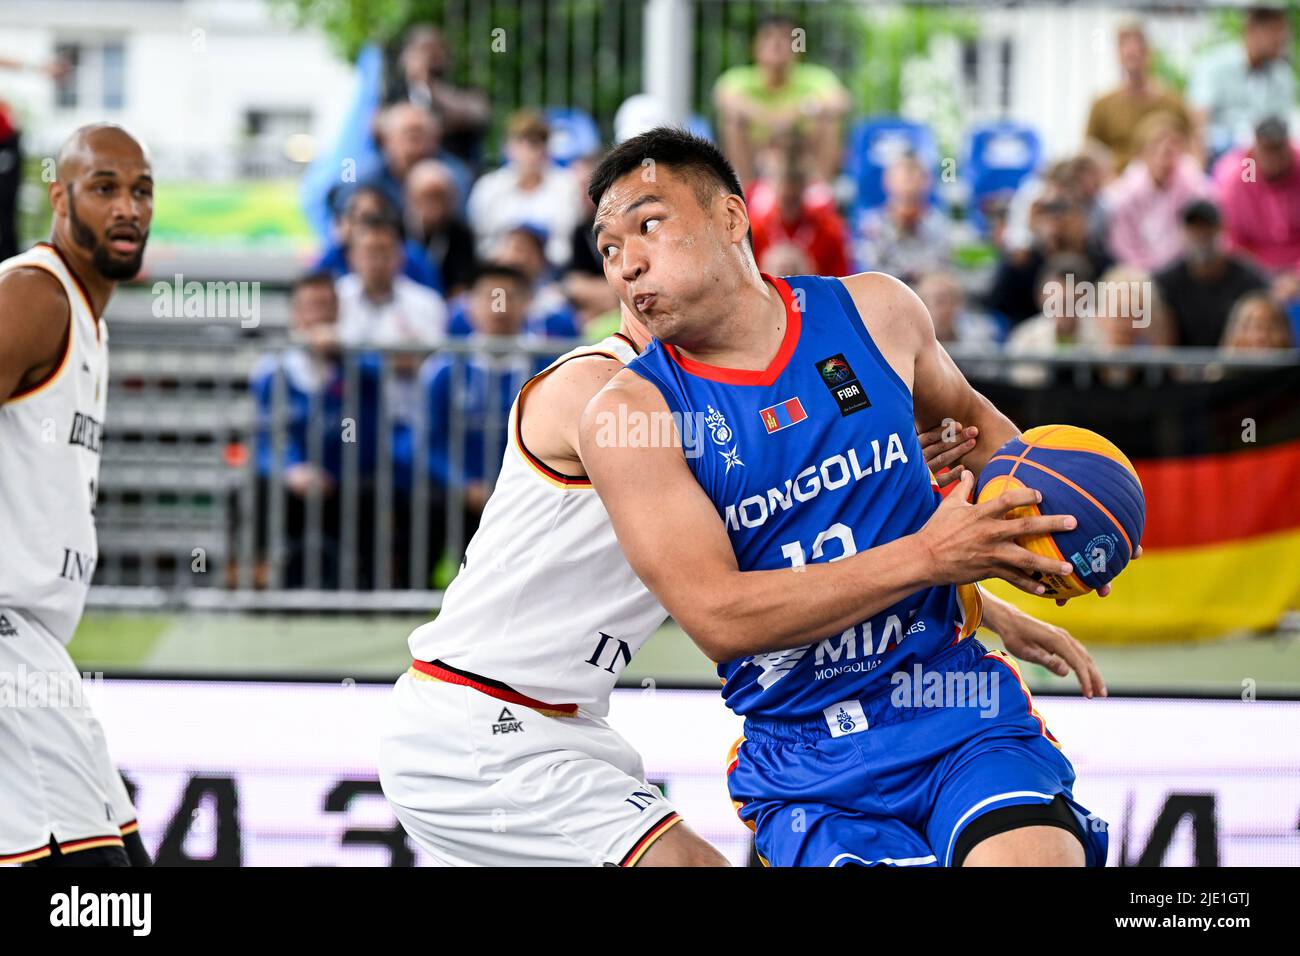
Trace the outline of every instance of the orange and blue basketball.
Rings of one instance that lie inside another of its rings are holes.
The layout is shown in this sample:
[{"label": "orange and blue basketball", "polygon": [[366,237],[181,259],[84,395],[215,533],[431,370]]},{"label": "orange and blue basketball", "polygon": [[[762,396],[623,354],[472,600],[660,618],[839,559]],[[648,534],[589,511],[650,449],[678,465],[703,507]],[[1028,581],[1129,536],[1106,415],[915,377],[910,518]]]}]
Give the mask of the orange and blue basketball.
[{"label": "orange and blue basketball", "polygon": [[1139,477],[1129,460],[1114,444],[1095,432],[1069,425],[1046,425],[1029,429],[1000,448],[981,472],[976,501],[989,501],[1005,491],[1027,486],[1042,493],[1042,503],[1011,510],[1008,518],[1044,514],[1069,514],[1078,520],[1073,531],[1023,538],[1019,543],[1032,552],[1071,563],[1075,570],[1067,576],[1033,574],[1046,588],[1045,597],[1065,598],[1083,595],[1111,581],[1125,568],[1140,542],[1145,522],[1145,500]]}]

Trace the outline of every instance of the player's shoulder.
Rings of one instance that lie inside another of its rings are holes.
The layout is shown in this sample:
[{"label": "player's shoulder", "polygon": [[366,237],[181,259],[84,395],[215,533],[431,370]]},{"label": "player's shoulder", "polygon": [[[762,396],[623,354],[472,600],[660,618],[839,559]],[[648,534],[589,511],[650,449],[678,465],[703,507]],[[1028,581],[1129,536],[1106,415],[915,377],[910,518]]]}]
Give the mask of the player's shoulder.
[{"label": "player's shoulder", "polygon": [[840,279],[862,316],[890,324],[932,330],[927,310],[918,295],[905,283],[896,277],[880,272],[863,272]]},{"label": "player's shoulder", "polygon": [[6,338],[18,336],[39,341],[49,340],[54,346],[60,343],[71,314],[71,307],[65,290],[59,278],[50,270],[34,265],[18,265],[0,272],[0,322]]},{"label": "player's shoulder", "polygon": [[580,350],[561,359],[547,371],[543,371],[530,387],[531,397],[535,405],[551,409],[560,416],[576,418],[593,398],[625,367],[623,361],[612,353],[593,348]]}]

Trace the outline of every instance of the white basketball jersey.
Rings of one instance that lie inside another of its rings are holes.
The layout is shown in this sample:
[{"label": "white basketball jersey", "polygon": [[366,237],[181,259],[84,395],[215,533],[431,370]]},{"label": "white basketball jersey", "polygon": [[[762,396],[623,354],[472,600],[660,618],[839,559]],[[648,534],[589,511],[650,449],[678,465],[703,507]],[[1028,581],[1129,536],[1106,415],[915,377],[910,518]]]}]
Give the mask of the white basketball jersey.
[{"label": "white basketball jersey", "polygon": [[72,313],[66,349],[54,371],[43,381],[16,392],[0,406],[0,606],[20,608],[66,644],[71,639],[81,616],[98,555],[93,511],[97,492],[108,381],[107,328],[93,313],[88,296],[60,253],[51,244],[39,243],[29,251],[0,263],[0,272],[26,267],[43,269],[57,278],[63,287]]},{"label": "white basketball jersey", "polygon": [[618,677],[642,644],[666,620],[667,613],[641,582],[623,556],[607,512],[588,479],[562,475],[532,456],[521,440],[520,407],[532,384],[561,364],[588,355],[602,355],[627,364],[637,353],[620,335],[567,353],[523,386],[511,409],[507,446],[498,480],[466,553],[465,563],[446,591],[439,617],[413,631],[408,644],[416,660],[435,661],[499,684],[532,699],[555,705],[574,704],[596,717],[607,714],[609,695]]}]

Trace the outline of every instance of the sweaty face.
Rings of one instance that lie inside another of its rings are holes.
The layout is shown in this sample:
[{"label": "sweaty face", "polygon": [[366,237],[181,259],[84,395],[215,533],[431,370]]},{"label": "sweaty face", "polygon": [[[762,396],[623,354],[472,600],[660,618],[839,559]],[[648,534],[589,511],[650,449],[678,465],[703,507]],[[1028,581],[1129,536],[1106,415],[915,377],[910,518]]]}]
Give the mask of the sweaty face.
[{"label": "sweaty face", "polygon": [[96,151],[75,179],[67,184],[66,207],[69,233],[74,243],[90,255],[91,266],[105,278],[112,280],[130,279],[139,273],[151,224],[153,208],[153,184],[149,164],[136,148],[106,148]]},{"label": "sweaty face", "polygon": [[595,221],[597,247],[603,259],[604,275],[625,307],[657,337],[669,341],[689,330],[690,316],[699,315],[711,296],[729,295],[737,268],[731,258],[737,254],[736,229],[743,246],[746,221],[731,227],[721,186],[706,210],[691,179],[665,167],[636,169],[617,180],[601,197]]}]

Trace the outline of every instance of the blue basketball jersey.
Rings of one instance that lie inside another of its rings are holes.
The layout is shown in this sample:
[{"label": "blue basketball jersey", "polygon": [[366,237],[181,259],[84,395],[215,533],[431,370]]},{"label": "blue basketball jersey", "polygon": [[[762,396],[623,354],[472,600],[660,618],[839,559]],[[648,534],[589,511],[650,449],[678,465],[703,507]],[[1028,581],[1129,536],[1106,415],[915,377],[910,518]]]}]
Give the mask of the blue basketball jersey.
[{"label": "blue basketball jersey", "polygon": [[[741,571],[770,570],[838,560],[916,532],[942,500],[926,465],[916,434],[911,393],[878,350],[843,284],[838,279],[812,276],[765,278],[785,301],[788,321],[784,341],[767,370],[724,369],[696,362],[657,340],[628,367],[657,386],[680,425],[687,462],[725,524]],[[942,586],[919,591],[866,621],[794,649],[719,664],[725,702],[738,714],[791,720],[819,714],[835,703],[863,697],[888,687],[889,673],[929,659],[973,632],[979,621],[979,597],[975,587]]]}]

